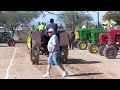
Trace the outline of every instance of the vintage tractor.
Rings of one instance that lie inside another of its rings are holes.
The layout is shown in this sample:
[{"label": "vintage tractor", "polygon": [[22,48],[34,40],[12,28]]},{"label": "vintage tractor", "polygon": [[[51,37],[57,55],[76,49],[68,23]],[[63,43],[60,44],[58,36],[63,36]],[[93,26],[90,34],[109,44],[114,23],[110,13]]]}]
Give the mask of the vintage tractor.
[{"label": "vintage tractor", "polygon": [[9,32],[5,31],[4,32],[0,32],[0,43],[6,43],[10,46],[15,46],[16,43],[14,39],[13,38],[13,34]]},{"label": "vintage tractor", "polygon": [[[45,38],[47,34],[47,32],[45,31],[37,31],[33,26],[33,30],[30,31],[27,39],[27,46],[30,52],[30,58],[32,62],[32,64],[39,64],[40,59],[39,58],[40,54],[40,50],[42,53],[48,54],[47,47],[47,45],[49,38]],[[68,57],[68,48],[69,42],[68,35],[66,31],[67,30],[58,30],[58,35],[57,35],[59,39],[60,45],[61,56],[61,60],[63,63],[67,63]]]},{"label": "vintage tractor", "polygon": [[105,33],[105,30],[103,28],[99,28],[99,29],[92,30],[91,33],[91,42],[89,46],[88,47],[89,52],[92,53],[97,53],[98,51],[99,45],[100,47],[99,40],[99,34],[101,33]]},{"label": "vintage tractor", "polygon": [[98,50],[98,54],[102,56],[104,56],[103,51],[108,41],[107,33],[100,33],[99,36],[99,45],[100,45]]},{"label": "vintage tractor", "polygon": [[[78,46],[77,47],[81,50],[85,50],[87,47],[89,42],[90,44],[91,40],[91,33],[92,29],[90,27],[89,29],[85,28],[82,28],[75,31],[75,34],[76,32],[75,37],[77,35],[78,38],[77,39],[75,42]],[[75,46],[76,46],[76,45],[75,44]]]},{"label": "vintage tractor", "polygon": [[78,48],[78,43],[80,40],[80,30],[82,29],[76,29],[75,32],[75,40],[74,44],[75,48]]},{"label": "vintage tractor", "polygon": [[90,45],[89,51],[92,53],[96,53],[98,51],[94,49],[96,48],[94,47],[98,48],[94,45],[98,45],[94,43],[97,43],[98,42],[98,38],[99,38],[98,34],[102,32],[104,32],[103,28],[81,28],[83,29],[79,29],[75,31],[76,42],[75,40],[76,45],[75,45],[77,48],[76,44],[77,46],[77,42],[78,44],[78,48],[82,50],[85,50],[87,47],[89,43]]},{"label": "vintage tractor", "polygon": [[99,54],[103,56],[104,56],[109,59],[113,59],[117,56],[120,45],[120,28],[116,29],[111,29],[107,30],[107,33],[106,34],[102,34],[98,35],[100,36],[99,40],[100,39],[99,41],[102,46],[99,48]]}]

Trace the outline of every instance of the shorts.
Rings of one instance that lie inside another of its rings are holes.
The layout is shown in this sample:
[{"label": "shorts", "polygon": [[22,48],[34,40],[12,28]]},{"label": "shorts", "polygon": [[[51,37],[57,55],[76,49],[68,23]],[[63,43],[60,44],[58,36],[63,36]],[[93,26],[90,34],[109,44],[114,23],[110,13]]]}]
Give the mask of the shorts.
[{"label": "shorts", "polygon": [[49,65],[54,65],[58,66],[61,65],[61,56],[60,51],[56,51],[52,53],[54,54],[51,56],[51,53],[49,53],[48,62]]}]

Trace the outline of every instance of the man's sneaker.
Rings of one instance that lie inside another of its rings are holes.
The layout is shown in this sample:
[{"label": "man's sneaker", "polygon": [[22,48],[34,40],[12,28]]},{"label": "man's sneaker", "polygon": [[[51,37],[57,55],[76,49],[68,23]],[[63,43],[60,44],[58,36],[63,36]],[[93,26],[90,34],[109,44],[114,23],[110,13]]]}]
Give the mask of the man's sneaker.
[{"label": "man's sneaker", "polygon": [[64,77],[68,76],[68,72],[66,71],[64,71],[62,77]]},{"label": "man's sneaker", "polygon": [[45,74],[41,76],[46,78],[51,76],[50,75],[46,73],[47,74]]}]

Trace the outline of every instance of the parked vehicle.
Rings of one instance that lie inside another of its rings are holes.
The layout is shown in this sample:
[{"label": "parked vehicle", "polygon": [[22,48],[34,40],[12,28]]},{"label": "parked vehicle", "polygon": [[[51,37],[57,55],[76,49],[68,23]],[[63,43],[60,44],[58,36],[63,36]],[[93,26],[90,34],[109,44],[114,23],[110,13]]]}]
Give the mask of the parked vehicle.
[{"label": "parked vehicle", "polygon": [[118,55],[118,51],[120,46],[120,28],[116,28],[118,29],[111,29],[107,30],[107,33],[106,34],[102,34],[102,32],[99,36],[100,38],[99,39],[99,43],[102,45],[99,49],[99,54],[103,56],[104,56],[109,59],[113,59]]},{"label": "parked vehicle", "polygon": [[89,52],[92,53],[97,53],[100,45],[99,42],[99,34],[101,33],[105,33],[105,30],[102,28],[98,28],[100,29],[92,30],[91,33],[91,42],[88,47]]},{"label": "parked vehicle", "polygon": [[17,30],[29,30],[31,28],[27,25],[21,24],[17,26],[16,29]]},{"label": "parked vehicle", "polygon": [[0,43],[6,43],[10,46],[15,46],[16,43],[14,39],[13,38],[13,34],[9,32],[3,31],[5,32],[0,32]]},{"label": "parked vehicle", "polygon": [[99,34],[103,32],[105,32],[103,28],[80,28],[82,29],[77,29],[75,32],[75,39],[76,37],[75,46],[77,47],[81,50],[84,50],[88,47],[89,52],[92,53],[97,53],[98,51],[99,43],[98,45],[99,41]]},{"label": "parked vehicle", "polygon": [[[76,41],[75,40],[76,45],[74,46],[79,45],[77,47],[81,50],[85,50],[87,47],[89,42],[90,44],[91,40],[91,34],[92,28],[81,28],[75,31],[75,35]],[[77,42],[77,43],[76,44],[76,42]]]}]

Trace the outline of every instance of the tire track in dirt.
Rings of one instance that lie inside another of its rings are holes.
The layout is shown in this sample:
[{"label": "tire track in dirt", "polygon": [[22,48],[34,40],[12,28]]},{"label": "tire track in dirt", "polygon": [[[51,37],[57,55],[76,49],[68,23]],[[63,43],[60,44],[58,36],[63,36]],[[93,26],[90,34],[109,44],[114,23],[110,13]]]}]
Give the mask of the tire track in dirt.
[{"label": "tire track in dirt", "polygon": [[[45,74],[47,69],[47,64],[48,66],[47,59],[49,57],[43,56],[45,55],[40,55],[40,64],[38,65],[34,65],[36,68],[37,69],[43,74]],[[59,67],[53,66],[51,67],[50,76],[52,77],[48,78],[43,78],[46,79],[63,79],[65,78],[61,76],[60,70],[56,69]]]},{"label": "tire track in dirt", "polygon": [[3,79],[4,78],[6,74],[6,70],[8,67],[10,63],[10,59],[12,58],[14,49],[16,49],[14,47],[10,47],[6,44],[0,44],[0,51],[1,49],[0,56],[0,78]]},{"label": "tire track in dirt", "polygon": [[[88,64],[93,63],[99,63],[96,61],[90,61],[92,62],[84,60],[81,59],[82,60],[78,62],[77,58],[78,60],[78,58],[80,59],[79,55],[80,56],[78,53],[78,51],[69,51],[72,53],[69,53],[69,57],[68,64],[63,64],[65,68],[66,68],[69,73],[69,76],[67,77],[61,77],[62,71],[62,70],[57,67],[55,67],[53,66],[51,71],[52,77],[49,79],[100,79],[111,78],[111,76],[106,75],[100,71],[99,70],[99,69],[91,65]],[[46,72],[47,64],[47,58],[46,56],[42,56],[41,54],[41,65],[36,65],[37,69],[38,69],[44,74]],[[86,56],[85,53],[84,55],[80,55],[82,56]],[[76,55],[76,56],[74,55],[75,53]]]},{"label": "tire track in dirt", "polygon": [[9,71],[9,79],[43,79],[41,76],[41,72],[34,67],[30,61],[30,58],[28,57],[30,57],[28,53],[28,51],[26,45],[27,44],[23,44],[19,43],[18,45],[17,43],[17,49],[16,54],[14,58],[13,64]]},{"label": "tire track in dirt", "polygon": [[[17,53],[16,54],[14,63],[10,70],[10,77],[8,78],[15,79],[102,79],[115,78],[112,76],[115,74],[108,71],[106,71],[110,73],[105,73],[107,72],[103,69],[101,69],[101,67],[105,68],[104,64],[107,65],[108,63],[108,61],[100,60],[104,58],[98,58],[95,56],[90,54],[85,51],[80,51],[80,52],[77,50],[69,50],[69,55],[68,57],[69,59],[67,64],[63,64],[65,68],[66,68],[69,73],[69,76],[67,77],[62,77],[62,70],[55,66],[52,66],[51,71],[51,77],[49,78],[43,78],[41,75],[46,73],[47,63],[47,57],[44,55],[40,55],[40,64],[38,65],[32,65],[32,64],[29,57],[30,57],[26,44],[20,44],[18,45],[19,49],[17,49]],[[112,63],[112,64],[116,65],[113,63]],[[112,75],[110,74],[114,74]],[[86,53],[88,54],[85,54]]]},{"label": "tire track in dirt", "polygon": [[[70,54],[71,52],[73,55],[73,56],[86,61],[90,63],[91,62],[91,64],[88,64],[91,66],[95,68],[100,72],[105,73],[103,74],[109,76],[105,78],[109,78],[111,79],[114,78],[112,79],[120,78],[120,74],[119,69],[116,69],[120,67],[119,66],[120,62],[119,59],[110,59],[112,60],[107,59],[103,56],[101,56],[97,54],[92,54],[87,51],[89,50],[75,50],[75,53],[74,50],[71,50]],[[115,61],[116,62],[117,60],[118,64],[116,65]],[[119,57],[120,56],[116,57],[119,58]],[[79,54],[81,55],[78,55]]]}]

